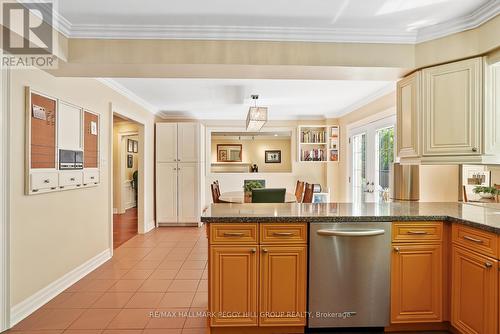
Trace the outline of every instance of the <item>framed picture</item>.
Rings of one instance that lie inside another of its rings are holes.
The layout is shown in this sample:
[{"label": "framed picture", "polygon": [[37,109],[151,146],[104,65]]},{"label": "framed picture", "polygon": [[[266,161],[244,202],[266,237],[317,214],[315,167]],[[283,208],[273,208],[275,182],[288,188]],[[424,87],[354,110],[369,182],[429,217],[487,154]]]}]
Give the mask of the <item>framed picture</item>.
[{"label": "framed picture", "polygon": [[127,156],[127,168],[133,168],[133,155],[129,154]]},{"label": "framed picture", "polygon": [[281,163],[281,150],[266,150],[265,153],[265,163]]},{"label": "framed picture", "polygon": [[227,150],[219,149],[218,152],[218,161],[225,162],[228,160],[227,157]]},{"label": "framed picture", "polygon": [[241,162],[242,160],[242,144],[217,144],[217,154],[218,162]]},{"label": "framed picture", "polygon": [[129,153],[133,153],[134,144],[132,143],[135,142],[131,139],[127,139],[127,152]]},{"label": "framed picture", "polygon": [[134,140],[133,141],[133,153],[138,153],[138,141]]}]

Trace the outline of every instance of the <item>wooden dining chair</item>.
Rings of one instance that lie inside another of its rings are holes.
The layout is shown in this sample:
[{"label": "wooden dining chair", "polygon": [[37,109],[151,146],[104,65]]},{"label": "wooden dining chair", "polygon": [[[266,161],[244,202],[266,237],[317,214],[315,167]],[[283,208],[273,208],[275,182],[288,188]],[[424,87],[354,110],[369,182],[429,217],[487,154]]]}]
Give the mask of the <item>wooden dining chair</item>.
[{"label": "wooden dining chair", "polygon": [[217,183],[216,184],[215,182],[211,184],[211,191],[212,195],[213,203],[231,203],[220,199],[220,190]]},{"label": "wooden dining chair", "polygon": [[217,180],[215,180],[214,183],[216,185],[217,197],[220,197],[221,193],[220,190],[219,181]]},{"label": "wooden dining chair", "polygon": [[297,180],[297,182],[295,190],[295,195],[297,203],[303,202],[302,201],[304,190],[304,183],[303,181]]},{"label": "wooden dining chair", "polygon": [[252,203],[284,203],[286,194],[286,188],[265,188],[261,189],[252,189]]},{"label": "wooden dining chair", "polygon": [[468,202],[467,190],[465,185],[463,185],[463,202],[466,203]]},{"label": "wooden dining chair", "polygon": [[313,184],[305,183],[304,195],[303,198],[302,203],[312,203],[313,197]]}]

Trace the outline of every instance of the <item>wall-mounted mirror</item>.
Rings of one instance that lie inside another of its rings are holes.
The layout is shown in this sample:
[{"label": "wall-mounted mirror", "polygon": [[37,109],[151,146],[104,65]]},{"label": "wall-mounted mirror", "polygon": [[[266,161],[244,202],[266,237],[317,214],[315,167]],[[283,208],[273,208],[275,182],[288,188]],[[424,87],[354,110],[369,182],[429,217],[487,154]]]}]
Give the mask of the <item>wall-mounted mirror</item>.
[{"label": "wall-mounted mirror", "polygon": [[242,162],[242,145],[240,144],[217,144],[217,161],[220,162]]}]

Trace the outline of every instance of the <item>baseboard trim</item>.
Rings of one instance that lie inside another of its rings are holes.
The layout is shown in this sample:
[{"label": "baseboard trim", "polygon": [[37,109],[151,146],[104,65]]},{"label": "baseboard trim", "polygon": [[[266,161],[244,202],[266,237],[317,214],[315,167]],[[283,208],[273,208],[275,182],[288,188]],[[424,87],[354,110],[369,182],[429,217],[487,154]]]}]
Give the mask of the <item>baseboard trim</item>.
[{"label": "baseboard trim", "polygon": [[146,224],[144,233],[148,233],[149,232],[155,228],[155,220],[151,220],[148,224]]},{"label": "baseboard trim", "polygon": [[76,282],[85,276],[111,258],[112,254],[110,249],[107,249],[59,278],[37,292],[11,308],[11,317],[10,326],[13,326],[25,318]]}]

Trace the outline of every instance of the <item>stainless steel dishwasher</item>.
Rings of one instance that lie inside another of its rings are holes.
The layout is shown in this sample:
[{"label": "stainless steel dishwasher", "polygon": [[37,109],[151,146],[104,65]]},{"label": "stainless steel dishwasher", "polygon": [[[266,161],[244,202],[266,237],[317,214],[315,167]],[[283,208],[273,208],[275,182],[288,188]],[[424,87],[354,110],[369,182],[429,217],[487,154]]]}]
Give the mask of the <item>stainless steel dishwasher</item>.
[{"label": "stainless steel dishwasher", "polygon": [[360,327],[383,327],[389,325],[390,315],[390,262],[391,222],[350,222],[348,223],[310,223],[309,299],[309,328]]}]

